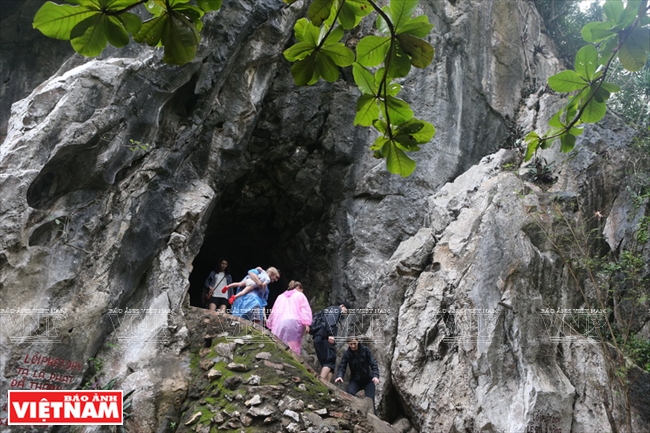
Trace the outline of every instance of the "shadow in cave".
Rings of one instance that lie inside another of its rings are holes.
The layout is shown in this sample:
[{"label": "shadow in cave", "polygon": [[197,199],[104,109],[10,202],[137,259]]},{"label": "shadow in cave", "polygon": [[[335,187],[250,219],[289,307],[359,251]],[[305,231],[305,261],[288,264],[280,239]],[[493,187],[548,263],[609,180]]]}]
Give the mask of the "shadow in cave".
[{"label": "shadow in cave", "polygon": [[[304,284],[308,277],[309,261],[316,259],[305,253],[303,246],[295,241],[296,235],[306,224],[310,224],[311,218],[292,218],[303,205],[297,202],[293,203],[285,197],[282,191],[276,190],[262,195],[254,196],[241,192],[251,186],[237,184],[227,187],[212,213],[207,225],[203,244],[193,263],[193,269],[190,276],[190,306],[203,307],[204,283],[210,273],[223,258],[229,262],[229,270],[234,282],[240,281],[246,276],[249,269],[259,266],[265,269],[273,265],[281,271],[281,279],[269,286],[270,294],[267,308],[271,308],[278,295],[285,291],[290,280],[301,280]],[[319,221],[321,214],[312,216]]]}]

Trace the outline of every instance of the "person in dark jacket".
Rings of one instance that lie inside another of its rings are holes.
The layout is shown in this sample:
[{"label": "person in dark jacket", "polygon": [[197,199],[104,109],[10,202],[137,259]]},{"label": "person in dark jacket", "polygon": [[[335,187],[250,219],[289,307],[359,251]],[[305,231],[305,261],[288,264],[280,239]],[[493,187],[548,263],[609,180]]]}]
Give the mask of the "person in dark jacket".
[{"label": "person in dark jacket", "polygon": [[331,381],[336,362],[336,351],[335,338],[338,333],[338,324],[340,320],[341,314],[346,314],[351,307],[350,302],[344,301],[323,310],[324,316],[324,322],[320,328],[314,330],[313,337],[314,345],[316,354],[321,367],[320,377],[325,380]]},{"label": "person in dark jacket", "polygon": [[348,348],[344,354],[339,365],[335,382],[342,382],[348,366],[350,367],[351,376],[350,381],[346,389],[349,394],[355,395],[359,390],[363,389],[366,397],[371,398],[373,402],[373,411],[376,386],[379,382],[379,369],[377,363],[368,347],[360,343],[356,337],[350,337],[348,340]]}]

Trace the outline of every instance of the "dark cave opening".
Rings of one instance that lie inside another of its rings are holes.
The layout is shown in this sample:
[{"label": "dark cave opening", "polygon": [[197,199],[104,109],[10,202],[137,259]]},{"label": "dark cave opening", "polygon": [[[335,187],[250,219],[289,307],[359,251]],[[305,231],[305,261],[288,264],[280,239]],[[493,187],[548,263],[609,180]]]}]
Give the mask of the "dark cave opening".
[{"label": "dark cave opening", "polygon": [[194,260],[190,279],[190,305],[202,308],[203,283],[222,258],[228,260],[230,273],[234,282],[239,281],[245,277],[249,269],[259,266],[265,269],[273,265],[281,271],[281,279],[269,286],[270,290],[268,309],[272,307],[274,301],[287,287],[290,280],[300,280],[306,287],[306,295],[310,297],[309,282],[314,280],[314,273],[323,267],[325,246],[313,246],[319,238],[317,232],[328,226],[323,207],[313,208],[298,200],[276,185],[263,172],[246,176],[242,182],[234,182],[225,188],[217,202],[208,221],[202,246]]}]

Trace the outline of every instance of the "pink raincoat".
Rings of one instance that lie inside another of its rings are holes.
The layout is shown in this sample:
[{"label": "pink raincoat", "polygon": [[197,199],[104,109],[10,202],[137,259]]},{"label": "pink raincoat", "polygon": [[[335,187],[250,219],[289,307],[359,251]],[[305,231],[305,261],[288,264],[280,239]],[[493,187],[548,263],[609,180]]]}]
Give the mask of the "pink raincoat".
[{"label": "pink raincoat", "polygon": [[312,319],[312,312],[308,301],[306,297],[302,292],[295,290],[288,290],[281,294],[275,301],[272,311],[267,320],[267,326],[273,333],[290,347],[295,353],[300,354],[302,338],[306,326],[310,326]]}]

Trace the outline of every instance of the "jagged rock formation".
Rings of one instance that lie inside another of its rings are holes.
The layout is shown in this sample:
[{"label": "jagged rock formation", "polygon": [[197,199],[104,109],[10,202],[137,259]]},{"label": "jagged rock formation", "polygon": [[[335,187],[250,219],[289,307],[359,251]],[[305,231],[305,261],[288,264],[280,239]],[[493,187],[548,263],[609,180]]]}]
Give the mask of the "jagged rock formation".
[{"label": "jagged rock formation", "polygon": [[[431,40],[437,49],[434,65],[405,79],[405,93],[416,113],[438,127],[437,138],[417,155],[418,171],[408,179],[392,177],[367,149],[371,133],[351,125],[356,95],[345,72],[340,82],[296,89],[281,54],[304,7],[301,1],[290,7],[273,0],[224,1],[223,9],[207,20],[198,59],[183,68],[163,66],[158,51],[139,47],[109,52],[100,60],[71,59],[54,75],[6,113],[6,99],[25,91],[28,81],[11,80],[0,106],[8,134],[0,149],[0,303],[3,315],[0,366],[2,388],[76,387],[89,380],[118,378],[120,388],[132,391],[140,432],[164,429],[175,398],[186,399],[189,386],[186,363],[193,335],[186,318],[188,304],[197,305],[203,279],[218,254],[229,254],[235,279],[253,264],[279,265],[286,279],[301,279],[316,306],[344,296],[360,308],[367,305],[390,309],[377,350],[381,362],[380,413],[391,421],[406,415],[420,432],[515,431],[536,427],[565,432],[614,431],[613,425],[624,425],[624,406],[610,390],[612,376],[598,347],[551,342],[535,315],[545,305],[580,308],[577,286],[536,225],[558,196],[565,212],[602,213],[611,250],[624,245],[634,224],[623,222],[642,217],[648,206],[634,207],[607,165],[620,169],[631,133],[615,123],[593,129],[580,140],[578,156],[547,155],[561,169],[558,182],[545,192],[511,170],[521,162],[515,132],[542,125],[556,100],[551,95],[535,94],[519,109],[522,97],[539,88],[559,64],[533,47],[550,45],[532,4],[524,1],[421,1],[421,10],[436,25]],[[479,342],[444,339],[458,334],[435,309],[486,308],[491,314]],[[647,376],[640,376],[631,389],[635,432],[648,429]],[[648,334],[647,315],[637,324]],[[487,157],[502,147],[514,148]]]}]

